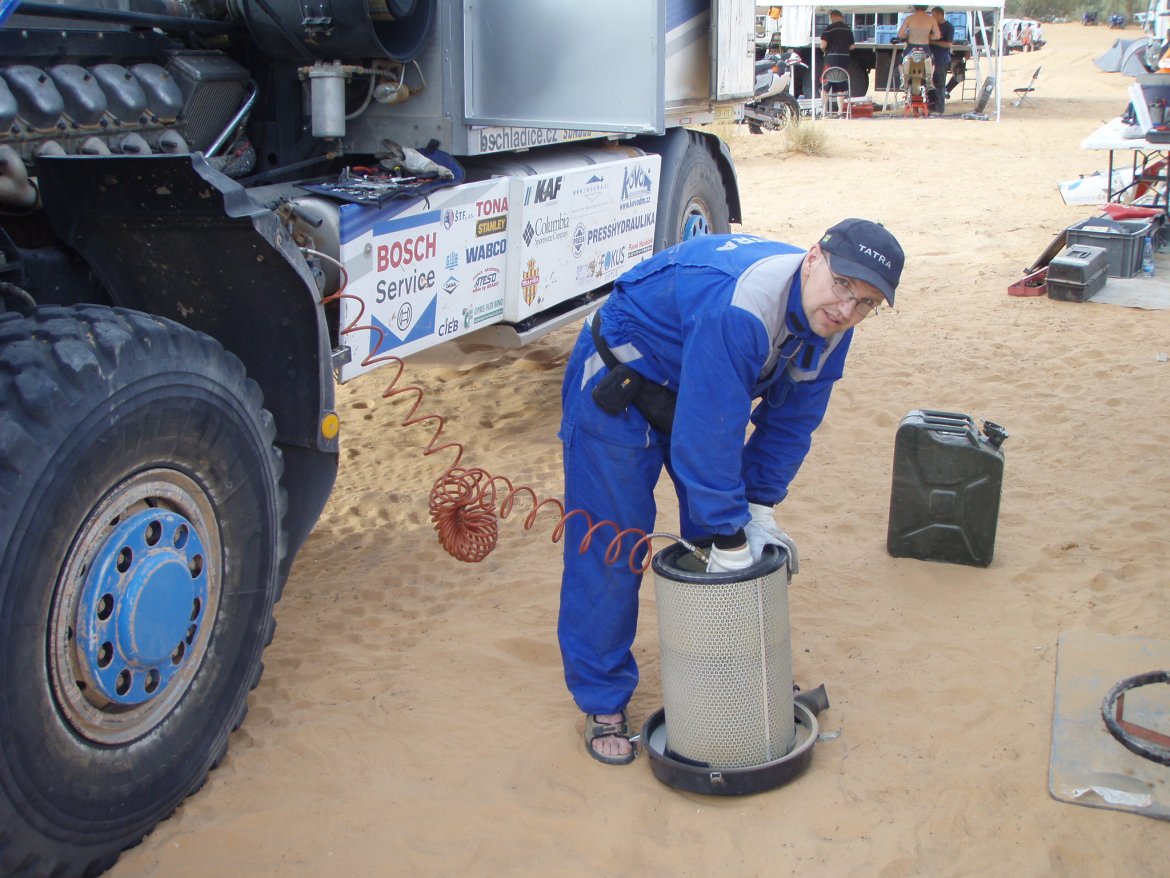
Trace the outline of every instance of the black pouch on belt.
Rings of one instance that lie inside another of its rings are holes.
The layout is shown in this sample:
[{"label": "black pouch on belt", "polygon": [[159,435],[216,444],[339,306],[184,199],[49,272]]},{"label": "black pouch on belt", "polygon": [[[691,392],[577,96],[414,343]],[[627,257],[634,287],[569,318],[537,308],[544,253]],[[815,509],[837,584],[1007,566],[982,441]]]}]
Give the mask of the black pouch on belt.
[{"label": "black pouch on belt", "polygon": [[643,389],[644,381],[643,377],[629,366],[620,363],[611,370],[598,383],[592,391],[592,399],[606,414],[617,415],[623,413]]},{"label": "black pouch on belt", "polygon": [[668,388],[649,382],[635,370],[617,360],[600,334],[600,316],[595,314],[592,322],[591,331],[594,344],[610,372],[597,383],[591,396],[600,409],[612,415],[622,414],[631,403],[640,412],[650,425],[661,432],[670,434],[673,424],[677,394]]},{"label": "black pouch on belt", "polygon": [[642,388],[638,396],[634,401],[634,405],[645,418],[650,425],[661,432],[669,434],[672,430],[677,394],[666,387],[644,381]]}]

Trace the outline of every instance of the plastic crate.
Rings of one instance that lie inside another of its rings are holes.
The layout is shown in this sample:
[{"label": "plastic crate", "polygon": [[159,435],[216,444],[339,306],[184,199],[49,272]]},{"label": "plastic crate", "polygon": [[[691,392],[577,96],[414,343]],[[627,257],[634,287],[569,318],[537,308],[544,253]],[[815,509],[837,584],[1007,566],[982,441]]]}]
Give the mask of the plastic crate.
[{"label": "plastic crate", "polygon": [[1112,277],[1126,278],[1134,276],[1140,272],[1144,236],[1153,234],[1153,222],[1144,219],[1122,220],[1113,220],[1106,217],[1093,217],[1074,224],[1067,229],[1067,243],[1070,247],[1080,244],[1104,248],[1108,255],[1107,276]]}]

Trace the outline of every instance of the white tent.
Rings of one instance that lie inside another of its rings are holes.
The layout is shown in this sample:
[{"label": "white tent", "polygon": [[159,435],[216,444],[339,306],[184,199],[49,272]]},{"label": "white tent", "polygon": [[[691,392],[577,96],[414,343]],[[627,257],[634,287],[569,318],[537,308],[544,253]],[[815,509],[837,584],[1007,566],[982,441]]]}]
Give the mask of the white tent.
[{"label": "white tent", "polygon": [[[913,8],[909,5],[856,0],[839,4],[809,5],[784,5],[781,22],[781,44],[788,47],[808,46],[810,50],[810,81],[816,82],[818,74],[816,68],[816,51],[819,46],[819,36],[815,28],[815,15],[817,11],[839,10],[846,16],[856,13],[908,13]],[[953,6],[939,2],[949,12],[967,12],[970,24],[971,44],[976,64],[977,89],[988,75],[981,72],[974,34],[979,30],[981,20],[985,31],[980,49],[984,53],[990,48],[994,61],[989,66],[994,66],[995,100],[995,117],[998,121],[1000,115],[1002,83],[1002,57],[1000,23],[1004,14],[1004,0],[966,0]],[[818,102],[813,100],[810,105],[815,115]]]}]

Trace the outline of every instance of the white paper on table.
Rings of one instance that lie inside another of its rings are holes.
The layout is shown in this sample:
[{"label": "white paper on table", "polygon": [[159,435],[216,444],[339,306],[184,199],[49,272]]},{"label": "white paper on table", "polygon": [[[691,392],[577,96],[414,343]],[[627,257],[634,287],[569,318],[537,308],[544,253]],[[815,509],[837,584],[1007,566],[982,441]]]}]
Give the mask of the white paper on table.
[{"label": "white paper on table", "polygon": [[1143,132],[1148,132],[1153,126],[1152,118],[1150,111],[1140,84],[1136,83],[1130,83],[1129,90],[1130,96],[1139,128]]}]

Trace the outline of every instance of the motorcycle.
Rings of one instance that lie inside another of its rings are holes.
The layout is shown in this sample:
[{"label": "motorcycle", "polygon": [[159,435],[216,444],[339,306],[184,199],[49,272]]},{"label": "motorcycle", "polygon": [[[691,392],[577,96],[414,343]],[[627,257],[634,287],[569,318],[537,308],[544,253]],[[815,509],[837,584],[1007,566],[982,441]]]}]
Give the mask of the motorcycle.
[{"label": "motorcycle", "polygon": [[766,129],[773,130],[781,128],[790,117],[800,115],[799,103],[791,93],[791,84],[793,80],[793,69],[798,66],[806,66],[795,51],[789,51],[785,56],[771,55],[755,63],[755,83],[753,99],[743,105],[742,116],[751,133],[757,134]]},{"label": "motorcycle", "polygon": [[1125,16],[1118,14],[1113,14],[1109,16],[1108,23],[1110,29],[1124,29],[1125,25]]}]

